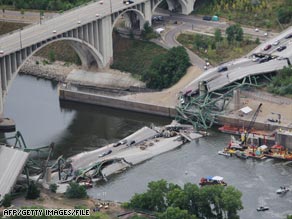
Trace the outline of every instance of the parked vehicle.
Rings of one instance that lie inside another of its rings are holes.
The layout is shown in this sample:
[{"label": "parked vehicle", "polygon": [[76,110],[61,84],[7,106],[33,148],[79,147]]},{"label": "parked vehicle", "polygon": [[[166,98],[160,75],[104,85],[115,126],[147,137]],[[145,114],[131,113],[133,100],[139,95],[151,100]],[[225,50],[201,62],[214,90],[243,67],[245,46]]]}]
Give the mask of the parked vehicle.
[{"label": "parked vehicle", "polygon": [[257,208],[257,211],[264,211],[269,210],[269,207],[265,206],[259,206],[261,207]]},{"label": "parked vehicle", "polygon": [[210,21],[212,20],[212,16],[206,16],[208,15],[204,16],[203,15],[203,20]]},{"label": "parked vehicle", "polygon": [[284,194],[288,192],[289,190],[289,188],[283,187],[279,187],[281,188],[277,190],[276,193],[279,194]]},{"label": "parked vehicle", "polygon": [[218,67],[217,71],[219,72],[223,72],[228,70],[227,66],[221,66],[219,67]]},{"label": "parked vehicle", "polygon": [[279,47],[278,46],[277,51],[280,52],[286,49],[287,47],[288,46],[283,46],[285,45]]}]

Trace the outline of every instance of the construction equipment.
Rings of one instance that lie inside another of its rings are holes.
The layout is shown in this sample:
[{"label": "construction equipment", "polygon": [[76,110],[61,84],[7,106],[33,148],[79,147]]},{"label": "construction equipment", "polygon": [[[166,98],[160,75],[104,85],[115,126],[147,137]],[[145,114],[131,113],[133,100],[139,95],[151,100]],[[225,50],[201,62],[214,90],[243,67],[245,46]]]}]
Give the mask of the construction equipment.
[{"label": "construction equipment", "polygon": [[243,143],[246,144],[248,135],[249,133],[253,127],[255,123],[257,117],[263,104],[261,103],[260,103],[251,120],[246,130],[245,131],[244,136]]}]

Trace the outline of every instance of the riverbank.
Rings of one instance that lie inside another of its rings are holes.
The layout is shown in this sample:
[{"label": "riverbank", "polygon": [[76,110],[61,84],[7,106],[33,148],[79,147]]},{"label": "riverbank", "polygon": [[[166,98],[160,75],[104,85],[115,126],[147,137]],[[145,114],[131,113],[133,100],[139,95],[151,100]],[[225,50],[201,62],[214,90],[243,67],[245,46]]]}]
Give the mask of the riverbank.
[{"label": "riverbank", "polygon": [[76,69],[81,69],[81,66],[78,66],[74,64],[66,64],[65,62],[59,61],[55,61],[54,63],[50,63],[47,59],[41,57],[35,56],[33,56],[27,60],[22,67],[20,71],[20,74],[31,75],[37,77],[53,80],[60,82],[65,82],[66,78],[70,72]]}]

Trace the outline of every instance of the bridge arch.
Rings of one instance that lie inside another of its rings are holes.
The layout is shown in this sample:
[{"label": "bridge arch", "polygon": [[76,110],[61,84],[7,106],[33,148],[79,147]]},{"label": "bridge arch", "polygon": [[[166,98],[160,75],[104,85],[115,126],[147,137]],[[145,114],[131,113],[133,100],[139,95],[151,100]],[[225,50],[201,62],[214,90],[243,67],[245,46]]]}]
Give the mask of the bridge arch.
[{"label": "bridge arch", "polygon": [[[101,54],[91,45],[86,42],[82,41],[81,39],[70,37],[66,37],[62,38],[57,38],[52,40],[45,43],[39,47],[26,57],[16,70],[15,75],[16,76],[27,60],[31,58],[34,54],[48,45],[55,42],[62,41],[68,41],[70,46],[71,46],[78,55],[81,61],[83,67],[88,68],[94,61],[100,67],[102,67],[104,62],[103,63],[103,58]],[[13,81],[12,79],[11,82]]]},{"label": "bridge arch", "polygon": [[126,15],[125,19],[128,20],[129,23],[130,21],[132,26],[132,22],[133,22],[127,13],[132,12],[134,12],[139,20],[140,24],[139,22],[139,28],[141,31],[144,27],[145,22],[146,22],[144,14],[139,10],[134,8],[130,8],[128,9],[123,11],[116,17],[115,18],[112,25],[112,31],[116,24],[119,19],[124,15]]},{"label": "bridge arch", "polygon": [[[178,3],[181,8],[181,13],[184,14],[189,14],[191,12],[194,5],[194,3],[192,1],[188,0],[166,0],[166,2],[168,6],[168,10],[171,11],[175,10]],[[154,4],[152,8],[152,13],[153,15],[157,7],[161,4],[163,0],[154,0]],[[192,5],[192,7],[190,10],[190,5]]]}]

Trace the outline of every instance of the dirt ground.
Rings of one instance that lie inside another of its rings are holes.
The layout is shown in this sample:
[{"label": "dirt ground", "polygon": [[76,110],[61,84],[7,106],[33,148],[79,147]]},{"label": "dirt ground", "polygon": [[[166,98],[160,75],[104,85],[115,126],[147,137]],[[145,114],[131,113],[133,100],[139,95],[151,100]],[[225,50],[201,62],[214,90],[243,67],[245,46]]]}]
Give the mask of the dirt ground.
[{"label": "dirt ground", "polygon": [[122,99],[133,100],[141,102],[145,102],[162,106],[175,107],[177,103],[178,99],[178,94],[188,83],[196,78],[200,75],[202,74],[202,72],[199,68],[195,66],[191,66],[190,68],[189,66],[187,73],[183,76],[179,82],[170,88],[164,90],[160,92],[148,93],[132,94],[134,95],[123,96]]},{"label": "dirt ground", "polygon": [[[116,216],[127,211],[121,207],[119,203],[112,202],[108,201],[95,200],[90,198],[84,199],[68,199],[63,196],[65,195],[60,194],[52,193],[48,190],[42,189],[41,193],[41,197],[35,200],[27,200],[23,197],[16,198],[12,202],[13,207],[18,208],[26,206],[28,207],[32,206],[36,206],[43,207],[47,209],[55,209],[59,208],[66,209],[74,209],[74,207],[78,206],[82,206],[87,208],[91,210],[91,213],[93,213],[93,208],[98,207],[102,204],[104,206],[108,204],[108,208],[104,210],[104,207],[100,208],[100,212],[107,214],[110,218],[117,218]],[[0,211],[4,209],[3,208],[1,209],[0,207]]]}]

